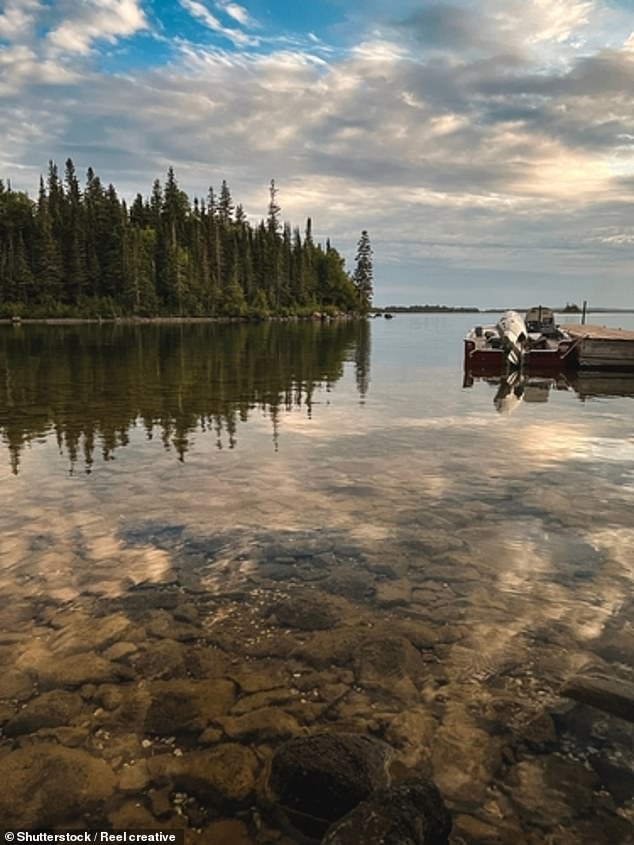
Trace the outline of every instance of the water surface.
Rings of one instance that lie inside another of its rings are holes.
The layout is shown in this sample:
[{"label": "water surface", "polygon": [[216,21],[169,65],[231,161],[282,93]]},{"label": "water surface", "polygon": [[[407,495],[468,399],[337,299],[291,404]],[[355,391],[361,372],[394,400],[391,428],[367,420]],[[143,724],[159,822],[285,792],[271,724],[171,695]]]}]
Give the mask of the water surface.
[{"label": "water surface", "polygon": [[[249,842],[273,842],[277,833],[252,810],[253,795],[204,800],[182,774],[161,780],[152,767],[133,781],[140,761],[173,758],[187,763],[200,747],[219,754],[236,745],[252,755],[241,762],[255,781],[275,745],[290,735],[327,728],[369,732],[395,747],[394,777],[432,775],[455,815],[453,842],[610,843],[631,841],[634,745],[632,725],[559,696],[562,681],[581,670],[631,678],[633,647],[634,379],[628,376],[543,379],[520,385],[481,380],[463,388],[462,339],[471,315],[400,315],[390,321],[249,325],[0,327],[0,584],[0,658],[13,680],[1,692],[0,715],[5,725],[1,763],[25,747],[50,743],[104,760],[116,784],[95,800],[95,818],[112,825],[186,822],[217,842],[229,819]],[[15,721],[16,713],[45,693],[66,690],[65,717]],[[210,709],[195,704],[202,689],[218,703]],[[621,327],[634,327],[634,317],[601,317]],[[156,791],[163,788],[167,804],[157,809]],[[171,699],[194,704],[169,708]]]}]

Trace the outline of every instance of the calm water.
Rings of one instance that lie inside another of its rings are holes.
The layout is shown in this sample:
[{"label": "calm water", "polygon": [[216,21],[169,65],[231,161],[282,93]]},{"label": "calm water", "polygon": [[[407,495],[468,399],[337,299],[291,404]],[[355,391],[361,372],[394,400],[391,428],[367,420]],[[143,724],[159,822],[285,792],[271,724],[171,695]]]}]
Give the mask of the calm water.
[{"label": "calm water", "polygon": [[[104,761],[114,785],[93,801],[100,822],[141,827],[183,818],[220,844],[231,818],[234,841],[273,842],[277,834],[252,813],[253,795],[208,805],[175,774],[167,787],[150,773],[128,784],[140,760],[171,756],[186,763],[195,748],[221,749],[231,741],[255,756],[247,768],[256,780],[268,754],[286,736],[323,727],[371,732],[396,748],[395,778],[415,771],[433,777],[454,812],[453,843],[626,843],[634,813],[634,731],[628,723],[558,696],[567,677],[586,670],[631,678],[634,647],[634,431],[634,377],[537,380],[524,385],[478,382],[463,388],[462,337],[474,320],[470,315],[402,315],[363,323],[114,327],[0,327],[0,659],[13,680],[0,687],[0,717],[5,725],[0,764],[8,766],[22,748],[52,743]],[[154,701],[166,696],[196,697],[198,686],[223,681],[218,707],[181,723],[174,714],[156,723]],[[68,692],[66,715],[15,722],[16,712],[60,688]],[[634,329],[634,316],[601,316],[603,322]],[[33,821],[46,825],[77,821],[60,813]],[[169,804],[159,812],[152,796],[162,783]]]}]

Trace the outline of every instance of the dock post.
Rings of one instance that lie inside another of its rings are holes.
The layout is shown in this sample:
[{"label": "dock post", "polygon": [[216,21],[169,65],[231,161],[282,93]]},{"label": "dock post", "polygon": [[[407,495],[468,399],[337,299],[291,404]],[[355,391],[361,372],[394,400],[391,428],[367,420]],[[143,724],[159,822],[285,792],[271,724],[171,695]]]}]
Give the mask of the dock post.
[{"label": "dock post", "polygon": [[585,326],[586,320],[587,300],[584,300],[583,303],[581,320],[581,324]]}]

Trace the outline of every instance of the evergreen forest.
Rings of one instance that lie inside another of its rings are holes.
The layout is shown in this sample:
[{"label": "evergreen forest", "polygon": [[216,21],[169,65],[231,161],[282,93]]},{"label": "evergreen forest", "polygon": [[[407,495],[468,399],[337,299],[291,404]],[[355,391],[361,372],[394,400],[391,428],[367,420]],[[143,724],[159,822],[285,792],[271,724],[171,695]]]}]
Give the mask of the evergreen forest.
[{"label": "evergreen forest", "polygon": [[163,184],[155,179],[148,199],[138,193],[129,206],[111,183],[106,187],[90,167],[82,189],[72,159],[67,159],[62,177],[56,164],[50,161],[46,179],[41,178],[37,202],[0,181],[0,317],[80,317],[109,319],[128,316],[229,317],[309,316],[313,313],[368,313],[372,293],[366,273],[349,275],[339,252],[327,241],[325,245],[314,242],[310,217],[303,231],[282,221],[275,182],[271,179],[267,216],[256,225],[250,224],[241,205],[235,203],[225,180],[217,193],[211,187],[205,198],[191,198],[180,188],[171,167]]}]

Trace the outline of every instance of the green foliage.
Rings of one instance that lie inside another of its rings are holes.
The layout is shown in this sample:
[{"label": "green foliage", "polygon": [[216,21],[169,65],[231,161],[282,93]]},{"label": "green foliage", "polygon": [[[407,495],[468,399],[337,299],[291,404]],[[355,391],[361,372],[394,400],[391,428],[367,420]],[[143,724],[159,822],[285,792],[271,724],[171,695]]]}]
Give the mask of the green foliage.
[{"label": "green foliage", "polygon": [[373,253],[367,230],[363,230],[357,245],[356,264],[353,276],[353,280],[356,291],[360,309],[365,313],[370,310],[373,293]]},{"label": "green foliage", "polygon": [[149,199],[137,194],[128,210],[112,184],[105,187],[90,167],[82,191],[72,160],[67,159],[62,179],[55,163],[50,162],[46,178],[41,180],[37,203],[23,193],[11,191],[0,180],[0,316],[68,316],[108,318],[130,315],[224,316],[263,319],[272,316],[306,316],[318,311],[367,311],[371,294],[356,278],[351,279],[338,252],[328,242],[325,248],[313,240],[311,219],[307,220],[304,237],[281,220],[275,181],[270,181],[267,219],[252,227],[241,205],[235,205],[228,184],[223,179],[218,196],[211,187],[205,200],[191,199],[179,187],[171,167],[164,184],[155,179]]}]

